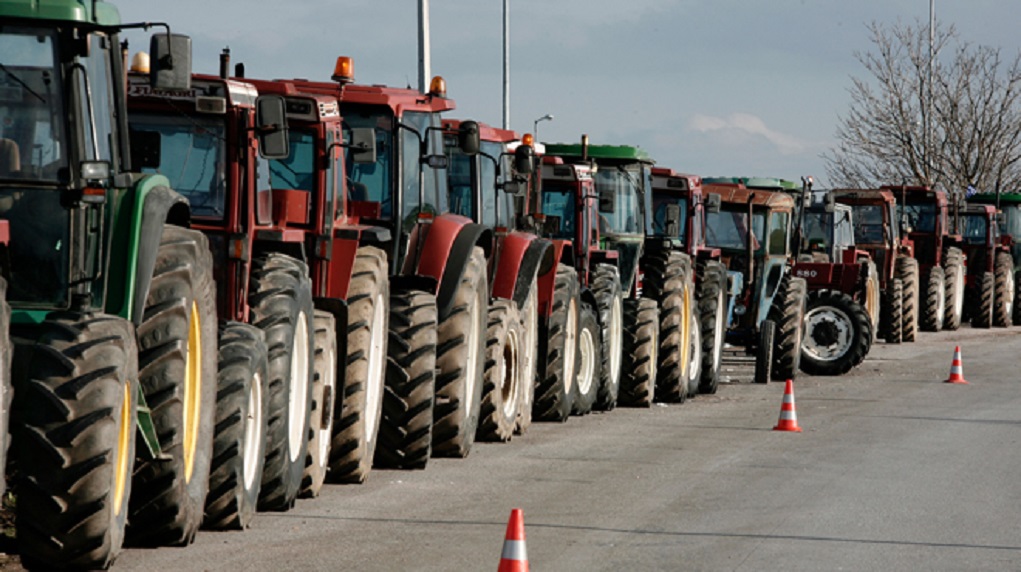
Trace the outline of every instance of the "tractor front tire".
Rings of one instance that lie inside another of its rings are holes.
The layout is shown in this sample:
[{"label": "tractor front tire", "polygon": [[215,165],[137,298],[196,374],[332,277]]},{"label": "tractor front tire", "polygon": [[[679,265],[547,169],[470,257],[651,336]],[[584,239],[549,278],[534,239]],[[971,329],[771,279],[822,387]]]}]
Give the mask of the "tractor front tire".
[{"label": "tractor front tire", "polygon": [[920,296],[919,269],[917,260],[907,256],[901,256],[896,259],[895,268],[895,276],[901,280],[903,292],[902,313],[902,334],[901,338],[903,342],[912,342],[916,340],[919,321],[919,308]]},{"label": "tractor front tire", "polygon": [[925,300],[920,319],[920,326],[923,331],[937,332],[942,329],[946,312],[945,306],[946,296],[946,283],[944,269],[939,266],[932,266],[924,284],[925,294]]},{"label": "tractor front tire", "polygon": [[903,287],[902,282],[898,279],[894,278],[890,280],[884,293],[883,303],[881,308],[883,319],[881,320],[883,329],[883,338],[888,343],[898,344],[902,342],[903,326],[902,328],[903,316],[902,310],[903,300]]},{"label": "tractor front tire", "polygon": [[698,386],[699,393],[708,394],[715,394],[718,388],[726,326],[726,291],[727,277],[725,267],[717,261],[699,262],[699,277],[697,290],[698,312],[700,323],[702,364]]},{"label": "tractor front tire", "polygon": [[655,400],[659,402],[683,403],[689,394],[687,385],[690,356],[690,318],[692,311],[693,288],[690,272],[690,260],[683,253],[670,251],[658,251],[646,256],[642,264],[645,275],[643,295],[657,302],[659,306],[659,340],[657,374],[655,385]]},{"label": "tractor front tire", "polygon": [[807,284],[803,278],[793,277],[788,273],[782,279],[767,316],[775,325],[775,344],[771,374],[773,380],[782,381],[789,379],[794,379],[799,368],[804,326],[803,324],[807,299]]},{"label": "tractor front tire", "polygon": [[154,270],[141,321],[136,330],[139,353],[139,379],[164,458],[145,460],[136,465],[128,518],[128,541],[138,545],[185,545],[191,543],[202,521],[208,489],[217,407],[217,319],[211,255],[206,237],[201,232],[167,225],[163,231]]},{"label": "tractor front tire", "polygon": [[16,513],[17,545],[23,564],[30,569],[108,568],[121,550],[125,534],[135,455],[138,379],[136,339],[131,322],[110,315],[55,312],[48,316],[34,345],[18,345],[16,391],[12,409],[19,411],[18,423],[12,426],[14,449],[19,468]]},{"label": "tractor front tire", "polygon": [[256,511],[265,455],[268,415],[268,401],[267,352],[264,333],[254,326],[237,322],[221,323],[219,335],[219,359],[216,428],[203,528],[216,530],[233,529],[241,530],[248,527]]},{"label": "tractor front tire", "polygon": [[992,272],[984,272],[980,279],[978,293],[978,298],[975,304],[975,310],[971,318],[971,325],[975,328],[988,328],[992,325],[994,309],[995,289],[995,274]]},{"label": "tractor front tire", "polygon": [[964,311],[965,283],[965,269],[963,252],[955,247],[950,247],[947,251],[944,261],[945,291],[945,317],[942,330],[957,330],[961,325]]},{"label": "tractor front tire", "polygon": [[657,377],[659,341],[659,330],[658,307],[654,299],[644,298],[624,300],[624,354],[620,393],[618,403],[623,406],[648,408],[652,405]]},{"label": "tractor front tire", "polygon": [[524,434],[531,425],[532,417],[532,410],[535,397],[537,369],[538,365],[538,341],[539,337],[538,314],[538,298],[537,283],[533,281],[522,310],[522,324],[523,328],[521,358],[522,382],[520,386],[521,394],[518,400],[519,406],[515,430],[516,434]]},{"label": "tractor front tire", "polygon": [[477,432],[477,440],[493,442],[507,442],[512,438],[518,417],[519,403],[521,395],[522,373],[520,368],[523,333],[518,310],[514,302],[509,300],[497,300],[490,306],[486,339],[486,350],[479,424]]},{"label": "tractor front tire", "polygon": [[600,376],[594,410],[609,411],[615,408],[619,394],[623,353],[623,294],[617,267],[606,264],[596,264],[592,286],[592,292],[596,298],[598,317],[601,330],[600,338],[602,363],[600,369]]},{"label": "tractor front tire", "polygon": [[337,386],[338,348],[336,330],[336,320],[333,314],[317,309],[314,313],[314,346],[312,400],[308,443],[299,497],[304,498],[313,498],[318,496],[327,476],[332,439],[334,401],[337,395]]},{"label": "tractor front tire", "polygon": [[542,421],[566,421],[570,414],[573,404],[576,369],[578,324],[579,320],[579,288],[577,274],[574,268],[561,263],[556,270],[550,317],[541,320],[538,350],[539,362],[533,407],[533,418]]},{"label": "tractor front tire", "polygon": [[811,375],[842,375],[861,363],[871,348],[873,336],[871,319],[863,306],[846,294],[835,290],[821,290],[809,294],[808,310],[805,316],[805,333],[800,366],[803,371]]},{"label": "tractor front tire", "polygon": [[578,339],[578,355],[576,363],[576,392],[572,407],[572,413],[576,415],[584,415],[590,413],[597,395],[600,376],[600,369],[602,364],[600,336],[601,332],[596,315],[596,309],[583,301],[580,306],[581,310],[579,318]]},{"label": "tractor front tire", "polygon": [[766,319],[761,322],[759,332],[759,336],[754,369],[754,382],[758,384],[768,384],[773,376],[771,371],[773,366],[774,360],[775,336],[776,326],[773,321]]},{"label": "tractor front tire", "polygon": [[999,251],[996,255],[994,268],[995,280],[995,291],[993,325],[997,327],[1009,327],[1013,320],[1013,306],[1016,293],[1016,285],[1014,281],[1013,258],[1009,253]]}]

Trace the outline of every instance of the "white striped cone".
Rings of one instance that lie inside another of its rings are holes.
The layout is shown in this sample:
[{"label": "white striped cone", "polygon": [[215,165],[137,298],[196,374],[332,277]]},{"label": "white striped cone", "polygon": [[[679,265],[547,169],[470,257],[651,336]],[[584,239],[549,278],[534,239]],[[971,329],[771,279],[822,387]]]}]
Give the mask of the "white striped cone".
[{"label": "white striped cone", "polygon": [[506,532],[502,555],[499,566],[498,572],[529,572],[529,565],[527,557],[522,509],[514,508],[511,513]]},{"label": "white striped cone", "polygon": [[778,423],[773,430],[782,431],[802,432],[797,422],[792,379],[787,379]]},{"label": "white striped cone", "polygon": [[949,376],[945,383],[968,384],[968,383],[963,376],[963,369],[961,355],[960,346],[955,346],[955,349]]}]

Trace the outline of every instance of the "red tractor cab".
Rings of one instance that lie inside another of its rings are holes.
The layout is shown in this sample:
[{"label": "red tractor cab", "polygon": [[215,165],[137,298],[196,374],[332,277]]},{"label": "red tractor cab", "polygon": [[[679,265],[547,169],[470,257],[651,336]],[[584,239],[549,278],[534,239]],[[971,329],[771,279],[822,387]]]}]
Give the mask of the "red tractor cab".
[{"label": "red tractor cab", "polygon": [[1011,235],[1001,235],[996,207],[984,204],[968,204],[960,208],[954,218],[961,237],[960,248],[965,252],[967,263],[967,273],[966,290],[970,293],[967,297],[970,303],[966,307],[966,313],[973,327],[987,328],[991,326],[1006,327],[1012,325],[1015,289],[1012,254],[1013,239]]}]

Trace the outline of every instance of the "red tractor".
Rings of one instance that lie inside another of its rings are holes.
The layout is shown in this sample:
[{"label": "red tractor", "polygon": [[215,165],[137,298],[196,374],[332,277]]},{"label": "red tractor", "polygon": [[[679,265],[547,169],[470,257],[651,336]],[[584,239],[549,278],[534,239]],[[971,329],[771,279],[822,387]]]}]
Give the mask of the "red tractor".
[{"label": "red tractor", "polygon": [[516,230],[515,201],[526,188],[524,184],[535,168],[530,139],[523,145],[515,132],[476,123],[481,141],[479,154],[469,155],[463,152],[458,140],[463,125],[459,120],[443,120],[448,158],[449,206],[451,212],[467,217],[491,230],[492,243],[488,255],[488,275],[491,288],[480,417],[477,438],[487,441],[508,441],[515,431],[525,431],[531,419],[537,361],[539,295],[537,291],[537,275],[553,268],[553,253],[550,242],[531,233]]},{"label": "red tractor", "polygon": [[[446,97],[445,81],[437,76],[425,95],[415,90],[354,83],[351,59],[340,57],[330,83],[294,79],[289,82],[298,92],[331,96],[340,102],[344,138],[334,144],[345,149],[349,214],[367,225],[387,230],[390,234],[380,242],[388,257],[391,310],[389,315],[391,344],[400,346],[389,362],[393,373],[387,373],[375,462],[389,467],[423,468],[430,455],[466,457],[474,443],[479,420],[489,297],[486,259],[493,242],[491,229],[448,211],[447,165],[440,113],[454,109],[454,102]],[[463,151],[470,156],[479,150],[478,131],[467,124],[459,136]],[[435,367],[415,357],[427,354],[436,346]],[[436,306],[437,328],[429,328],[432,306]]]},{"label": "red tractor", "polygon": [[692,350],[692,362],[700,361],[699,378],[692,381],[700,393],[715,393],[718,387],[722,352],[726,330],[727,286],[727,271],[722,262],[721,249],[706,246],[706,212],[720,212],[720,195],[703,192],[701,177],[676,172],[670,169],[657,167],[652,169],[652,190],[653,198],[652,231],[644,244],[648,250],[680,251],[695,261],[694,278],[696,308],[692,312],[693,318],[698,321],[697,334],[692,336],[696,344]]},{"label": "red tractor", "polygon": [[1006,327],[1012,325],[1015,288],[1012,253],[1013,240],[1010,235],[1001,235],[995,206],[986,204],[969,204],[959,209],[955,217],[956,227],[961,237],[960,245],[966,256],[967,264],[967,299],[971,302],[965,309],[973,327],[987,328],[991,326]]},{"label": "red tractor", "polygon": [[129,107],[133,158],[143,171],[163,173],[192,205],[191,227],[205,233],[213,256],[221,330],[218,421],[205,522],[214,527],[245,527],[252,516],[258,498],[259,509],[286,510],[292,505],[300,489],[305,466],[312,395],[315,314],[311,283],[303,252],[304,230],[294,228],[281,210],[273,213],[270,186],[261,178],[270,175],[265,159],[288,155],[283,103],[279,98],[260,98],[251,84],[229,80],[222,76],[193,75],[190,90],[164,92],[150,89],[144,75],[129,77]]}]

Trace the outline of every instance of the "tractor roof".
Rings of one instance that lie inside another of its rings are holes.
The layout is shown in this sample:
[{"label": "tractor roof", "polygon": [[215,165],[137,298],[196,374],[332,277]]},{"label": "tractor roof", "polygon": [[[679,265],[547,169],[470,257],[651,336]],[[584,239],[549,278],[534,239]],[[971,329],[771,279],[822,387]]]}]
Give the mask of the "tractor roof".
[{"label": "tractor roof", "polygon": [[727,203],[747,205],[749,201],[755,206],[767,208],[771,210],[793,210],[794,204],[794,199],[786,193],[760,189],[750,189],[740,183],[712,183],[703,185],[703,192],[721,195],[721,203]]},{"label": "tractor roof", "polygon": [[870,203],[881,202],[891,204],[896,202],[893,192],[885,189],[835,189],[830,191],[834,196],[835,200],[850,203]]},{"label": "tractor roof", "polygon": [[[650,164],[654,163],[646,151],[638,147],[631,146],[589,145],[587,150],[589,159],[604,160],[614,162],[641,162]],[[546,154],[581,159],[583,152],[583,146],[579,143],[568,144],[562,143],[546,143]]]},{"label": "tractor roof", "polygon": [[304,79],[295,79],[291,80],[276,80],[292,83],[298,91],[339,96],[341,104],[360,104],[390,107],[394,114],[399,116],[407,111],[438,112],[453,110],[455,106],[455,101],[436,95],[424,94],[414,89],[398,88],[379,85],[366,85],[350,84],[342,87],[337,82],[317,82]]},{"label": "tractor roof", "polygon": [[700,176],[680,173],[668,168],[654,167],[652,170],[652,186],[654,191],[683,192],[701,188],[702,180]]},{"label": "tractor roof", "polygon": [[[995,204],[997,200],[996,193],[980,193],[966,199],[969,203],[990,204]],[[1011,192],[1000,192],[999,199],[1000,204],[1021,204],[1021,191],[1013,191]]]},{"label": "tractor roof", "polygon": [[702,179],[705,184],[742,184],[746,187],[751,189],[772,190],[779,190],[788,191],[801,189],[801,185],[795,182],[779,178],[755,177],[713,177]]},{"label": "tractor roof", "polygon": [[[494,127],[484,123],[478,122],[481,141],[504,143],[509,143],[521,139],[515,131]],[[460,127],[462,120],[454,119],[442,119],[442,126],[445,131],[457,131]]]},{"label": "tractor roof", "polygon": [[119,12],[116,6],[107,2],[82,0],[0,0],[0,18],[24,18],[41,19],[55,21],[68,21],[106,26],[117,26],[121,24]]}]

